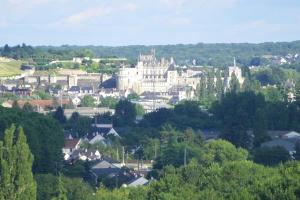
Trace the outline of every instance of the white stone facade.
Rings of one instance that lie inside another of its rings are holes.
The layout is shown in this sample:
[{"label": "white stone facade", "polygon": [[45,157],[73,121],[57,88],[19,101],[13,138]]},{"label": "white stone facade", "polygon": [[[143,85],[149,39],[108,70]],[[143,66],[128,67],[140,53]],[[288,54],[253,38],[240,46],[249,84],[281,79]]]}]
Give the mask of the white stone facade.
[{"label": "white stone facade", "polygon": [[172,58],[169,60],[162,58],[161,60],[157,60],[153,52],[149,55],[140,55],[137,64],[134,68],[126,67],[123,66],[119,71],[117,78],[117,90],[132,90],[140,95],[144,92],[154,92],[166,93],[172,86],[181,85],[191,86],[195,89],[201,78],[194,76],[202,72],[197,71],[189,70],[180,74],[174,68],[174,62]]}]

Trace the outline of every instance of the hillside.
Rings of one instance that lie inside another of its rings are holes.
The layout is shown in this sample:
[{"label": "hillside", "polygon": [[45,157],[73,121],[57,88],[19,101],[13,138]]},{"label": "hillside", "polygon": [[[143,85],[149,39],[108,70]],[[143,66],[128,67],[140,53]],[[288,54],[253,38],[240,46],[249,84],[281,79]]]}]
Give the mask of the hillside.
[{"label": "hillside", "polygon": [[22,63],[22,61],[18,61],[14,60],[6,61],[0,60],[0,77],[7,76],[12,76],[21,74],[20,66]]}]

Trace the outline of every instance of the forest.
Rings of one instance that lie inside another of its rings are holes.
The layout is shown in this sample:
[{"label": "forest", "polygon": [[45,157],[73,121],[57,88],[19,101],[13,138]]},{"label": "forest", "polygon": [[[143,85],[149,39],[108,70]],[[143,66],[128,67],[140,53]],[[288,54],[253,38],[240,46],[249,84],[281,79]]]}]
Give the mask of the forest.
[{"label": "forest", "polygon": [[[64,110],[59,106],[55,112],[44,115],[35,113],[29,104],[20,109],[17,104],[12,108],[0,108],[0,173],[0,199],[79,199],[218,199],[273,199],[300,199],[300,145],[296,145],[296,153],[292,159],[288,151],[280,147],[260,147],[261,143],[270,140],[266,130],[294,130],[299,131],[300,111],[299,94],[294,102],[284,101],[266,101],[263,94],[250,91],[244,91],[236,92],[232,91],[224,95],[221,99],[212,104],[209,110],[202,110],[197,101],[186,101],[182,102],[171,109],[161,109],[145,115],[141,123],[135,124],[135,118],[137,114],[135,105],[128,100],[121,100],[115,105],[116,111],[114,115],[108,113],[97,116],[97,121],[105,123],[112,122],[119,131],[121,138],[115,145],[125,146],[127,150],[140,146],[133,156],[137,159],[144,160],[150,159],[154,160],[153,171],[147,175],[150,180],[150,185],[134,188],[115,186],[116,179],[96,186],[89,185],[88,178],[89,164],[85,162],[79,162],[72,166],[64,165],[61,153],[64,141],[63,130],[74,130],[74,137],[81,137],[88,131],[94,120],[74,113],[69,120],[64,115]],[[205,143],[203,130],[220,130],[220,139]],[[113,149],[103,149],[104,154],[111,155]],[[18,168],[21,161],[24,168]],[[249,129],[254,133],[249,135]],[[16,192],[20,196],[13,196]]]},{"label": "forest", "polygon": [[[243,66],[260,65],[266,65],[271,63],[263,57],[268,55],[279,56],[285,56],[289,54],[300,54],[300,41],[295,41],[293,42],[278,42],[274,43],[270,42],[256,44],[246,43],[224,43],[208,44],[204,43],[192,44],[164,45],[143,46],[139,45],[113,47],[105,46],[80,46],[64,45],[59,47],[51,46],[38,46],[34,47],[29,45],[24,44],[15,46],[6,45],[0,49],[0,55],[6,57],[25,60],[29,59],[40,65],[44,65],[51,61],[56,59],[65,60],[72,60],[73,57],[126,57],[132,64],[136,60],[140,53],[149,53],[151,49],[155,49],[157,57],[173,57],[178,64],[191,64],[194,59],[195,59],[197,65],[221,67],[232,65],[233,57],[237,57],[237,63]],[[299,68],[299,62],[289,64],[293,68]]]}]

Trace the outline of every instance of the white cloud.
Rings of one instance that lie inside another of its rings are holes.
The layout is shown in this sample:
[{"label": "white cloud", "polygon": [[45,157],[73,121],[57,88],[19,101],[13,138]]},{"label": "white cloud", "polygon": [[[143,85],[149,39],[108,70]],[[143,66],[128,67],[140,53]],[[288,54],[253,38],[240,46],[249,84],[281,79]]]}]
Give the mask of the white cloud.
[{"label": "white cloud", "polygon": [[99,7],[90,8],[86,10],[80,12],[76,14],[70,16],[65,19],[64,22],[72,24],[81,24],[85,22],[89,21],[95,18],[105,16],[111,14],[112,10],[110,7],[98,6]]}]

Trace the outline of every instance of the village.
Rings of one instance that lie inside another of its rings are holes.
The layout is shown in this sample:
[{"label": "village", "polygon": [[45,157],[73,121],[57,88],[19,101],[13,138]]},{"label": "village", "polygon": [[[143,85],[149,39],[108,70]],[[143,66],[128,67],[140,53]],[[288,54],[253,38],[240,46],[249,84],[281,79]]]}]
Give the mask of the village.
[{"label": "village", "polygon": [[[246,78],[242,75],[242,69],[237,66],[235,58],[233,60],[233,65],[225,69],[221,69],[193,65],[189,66],[180,66],[176,64],[173,58],[168,59],[164,58],[157,59],[153,49],[149,55],[140,55],[135,66],[120,64],[117,74],[95,73],[89,73],[77,69],[58,69],[59,74],[45,75],[36,74],[35,66],[25,65],[20,66],[23,74],[13,77],[5,77],[1,79],[0,96],[7,99],[2,102],[2,106],[11,108],[16,104],[20,107],[30,104],[36,112],[46,114],[54,111],[59,107],[63,108],[63,112],[67,119],[74,117],[74,113],[89,118],[95,122],[88,124],[87,132],[80,136],[71,129],[64,131],[65,137],[65,145],[62,151],[65,165],[70,166],[80,163],[89,163],[87,179],[91,184],[98,185],[105,182],[108,187],[125,187],[146,185],[155,179],[150,175],[153,167],[155,156],[149,160],[135,158],[136,153],[141,147],[137,146],[130,149],[120,146],[121,135],[117,132],[123,127],[114,127],[112,122],[108,123],[97,122],[97,116],[106,114],[113,115],[115,111],[115,103],[122,99],[128,99],[132,103],[141,107],[142,111],[136,117],[135,123],[139,123],[143,119],[143,114],[153,112],[163,108],[171,108],[175,105],[186,100],[191,101],[198,100],[197,90],[201,87],[201,82],[205,81],[205,87],[208,87],[209,81],[215,88],[218,81],[221,82],[221,91],[225,92],[230,89],[230,85],[233,79],[242,86]],[[260,145],[270,147],[281,146],[287,150],[292,158],[295,153],[295,144],[300,141],[300,134],[294,131],[269,131],[268,135],[273,139]],[[205,138],[206,142],[218,139],[220,134],[219,130],[196,130]],[[73,58],[72,62],[81,64],[85,58]],[[52,64],[61,62],[59,61],[52,61]],[[295,98],[291,92],[291,99]],[[121,57],[121,61],[126,60]]]}]

